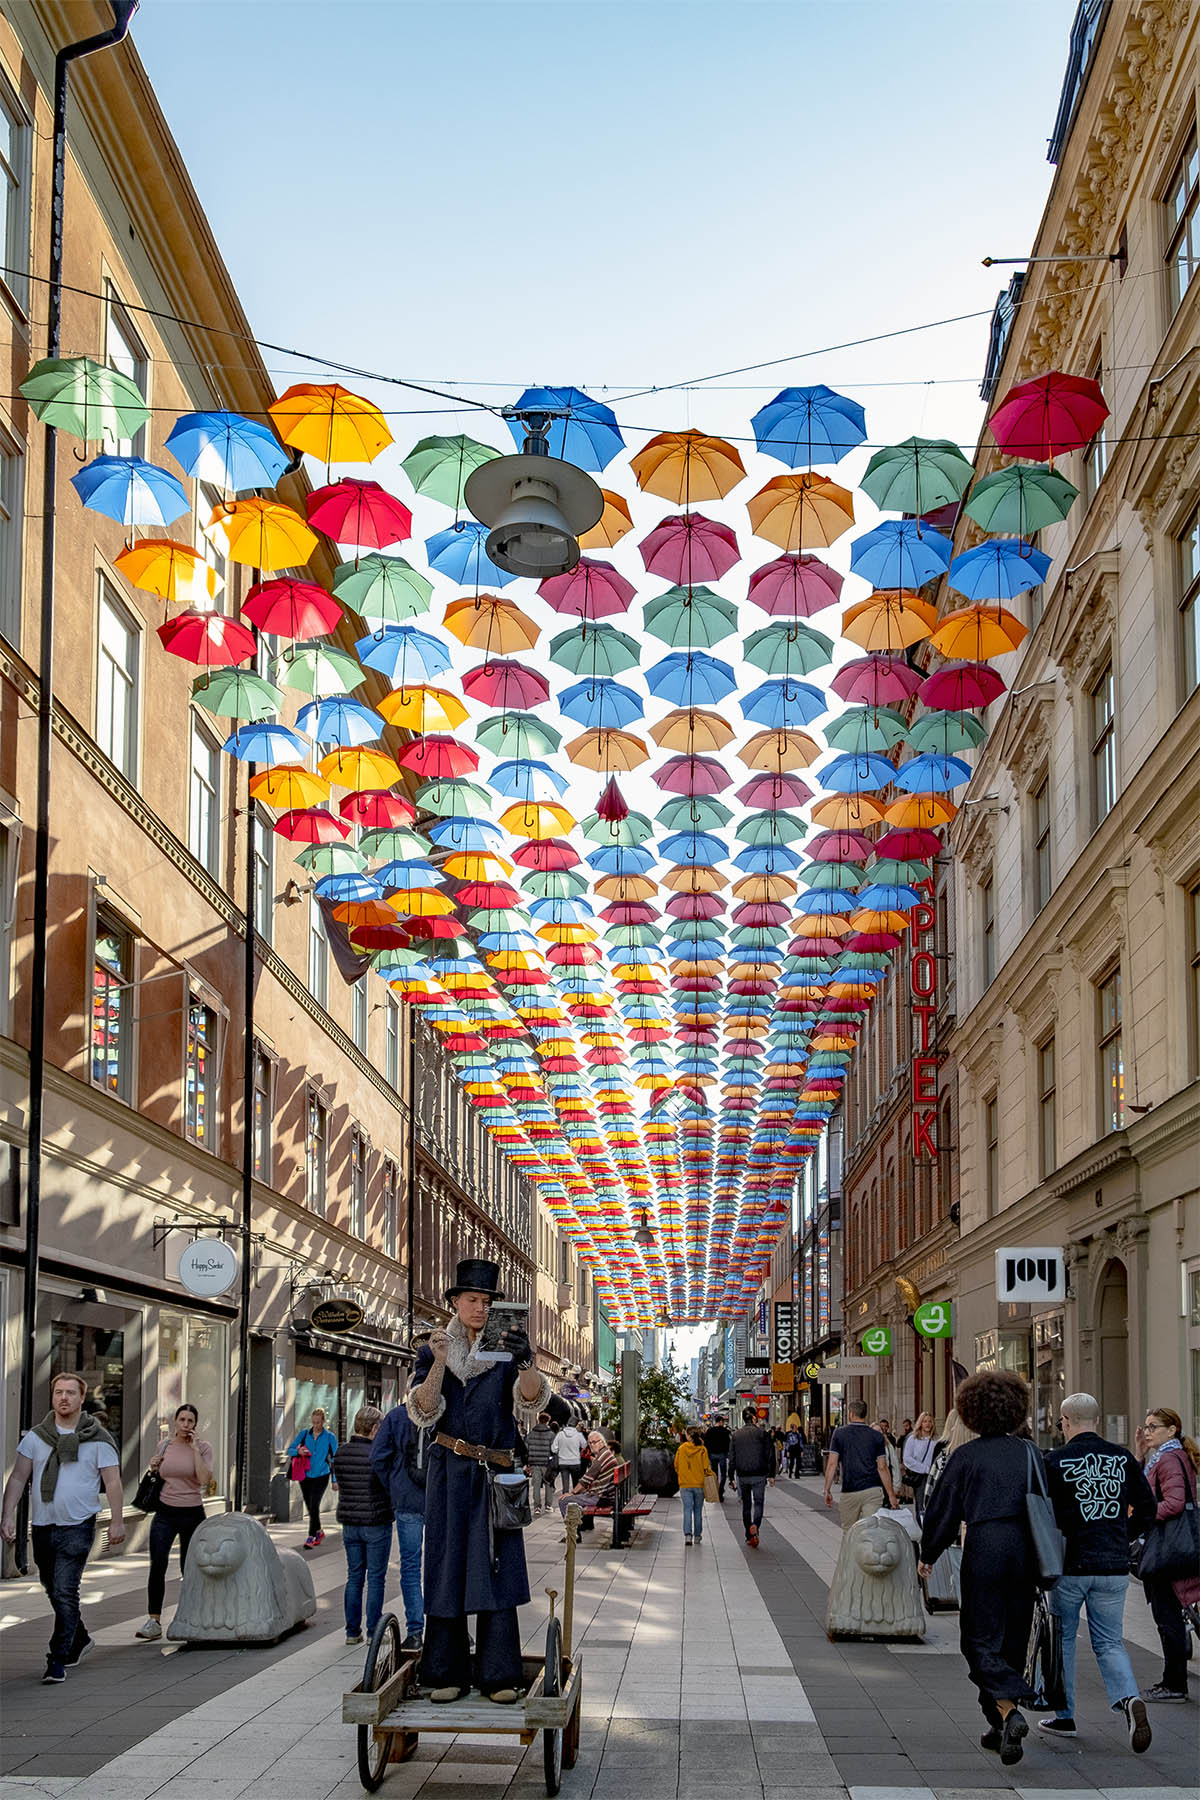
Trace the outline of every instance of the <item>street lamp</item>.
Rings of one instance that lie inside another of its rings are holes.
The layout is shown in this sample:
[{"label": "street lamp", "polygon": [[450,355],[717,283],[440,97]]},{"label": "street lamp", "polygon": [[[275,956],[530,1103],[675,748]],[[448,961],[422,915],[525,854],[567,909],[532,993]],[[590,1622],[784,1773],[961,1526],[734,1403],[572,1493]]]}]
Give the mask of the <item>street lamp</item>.
[{"label": "street lamp", "polygon": [[643,1208],[640,1217],[639,1225],[634,1233],[634,1243],[642,1247],[648,1247],[655,1245],[655,1239],[653,1231],[649,1224],[648,1211]]},{"label": "street lamp", "polygon": [[539,580],[574,569],[580,558],[579,536],[598,523],[605,505],[600,487],[578,466],[550,456],[547,435],[558,413],[541,411],[506,414],[522,421],[528,435],[520,453],[490,460],[474,470],[464,486],[464,501],[476,519],[491,527],[486,543],[487,556],[500,567],[516,575]]}]

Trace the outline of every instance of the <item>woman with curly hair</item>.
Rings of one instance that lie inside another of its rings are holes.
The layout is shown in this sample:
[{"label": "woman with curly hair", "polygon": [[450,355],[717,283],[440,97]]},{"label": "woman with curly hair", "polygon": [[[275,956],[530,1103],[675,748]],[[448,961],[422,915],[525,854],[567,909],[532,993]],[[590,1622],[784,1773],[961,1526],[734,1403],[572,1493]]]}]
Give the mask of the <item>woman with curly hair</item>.
[{"label": "woman with curly hair", "polygon": [[1029,1390],[1023,1379],[1011,1371],[978,1372],[958,1387],[955,1406],[963,1426],[979,1435],[956,1450],[927,1500],[920,1551],[920,1573],[927,1578],[936,1560],[966,1526],[961,1572],[960,1646],[989,1728],[979,1740],[985,1749],[997,1751],[1006,1766],[1020,1762],[1028,1726],[1018,1707],[1034,1698],[1023,1673],[1036,1587],[1036,1564],[1026,1522],[1026,1496],[1029,1486],[1031,1450],[1015,1435],[1028,1418]]}]

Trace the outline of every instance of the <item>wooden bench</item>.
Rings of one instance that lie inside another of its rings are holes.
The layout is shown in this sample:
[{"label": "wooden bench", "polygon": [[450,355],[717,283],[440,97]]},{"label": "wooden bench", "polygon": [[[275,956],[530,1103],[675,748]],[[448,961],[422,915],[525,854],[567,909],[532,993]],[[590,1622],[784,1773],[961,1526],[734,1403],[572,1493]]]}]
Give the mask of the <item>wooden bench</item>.
[{"label": "wooden bench", "polygon": [[613,1521],[611,1548],[625,1548],[630,1540],[633,1520],[653,1511],[654,1498],[635,1495],[633,1462],[625,1461],[618,1464],[614,1473],[615,1505],[600,1505],[580,1501],[583,1512],[590,1516],[611,1517]]}]

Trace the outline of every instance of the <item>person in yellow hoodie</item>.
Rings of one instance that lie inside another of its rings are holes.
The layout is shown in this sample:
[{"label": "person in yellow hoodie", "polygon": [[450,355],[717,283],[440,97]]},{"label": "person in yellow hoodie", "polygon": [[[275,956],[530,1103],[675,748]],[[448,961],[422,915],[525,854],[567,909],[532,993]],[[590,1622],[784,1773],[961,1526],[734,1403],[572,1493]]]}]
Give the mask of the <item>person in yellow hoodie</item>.
[{"label": "person in yellow hoodie", "polygon": [[685,1545],[699,1544],[703,1539],[704,1479],[713,1473],[708,1454],[698,1427],[690,1427],[686,1439],[677,1449],[674,1461],[683,1507]]}]

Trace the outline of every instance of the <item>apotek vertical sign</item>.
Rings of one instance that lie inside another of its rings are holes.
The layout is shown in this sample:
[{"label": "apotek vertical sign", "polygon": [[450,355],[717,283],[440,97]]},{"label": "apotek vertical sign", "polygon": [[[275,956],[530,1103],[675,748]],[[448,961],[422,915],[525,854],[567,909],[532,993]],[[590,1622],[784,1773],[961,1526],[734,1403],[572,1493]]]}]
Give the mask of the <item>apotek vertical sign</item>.
[{"label": "apotek vertical sign", "polygon": [[911,1064],[911,1128],[913,1161],[937,1159],[938,1081],[938,1058],[935,1046],[939,985],[939,966],[936,953],[936,914],[934,882],[931,875],[914,885],[923,898],[911,912],[910,939],[910,1001],[913,1020]]}]

